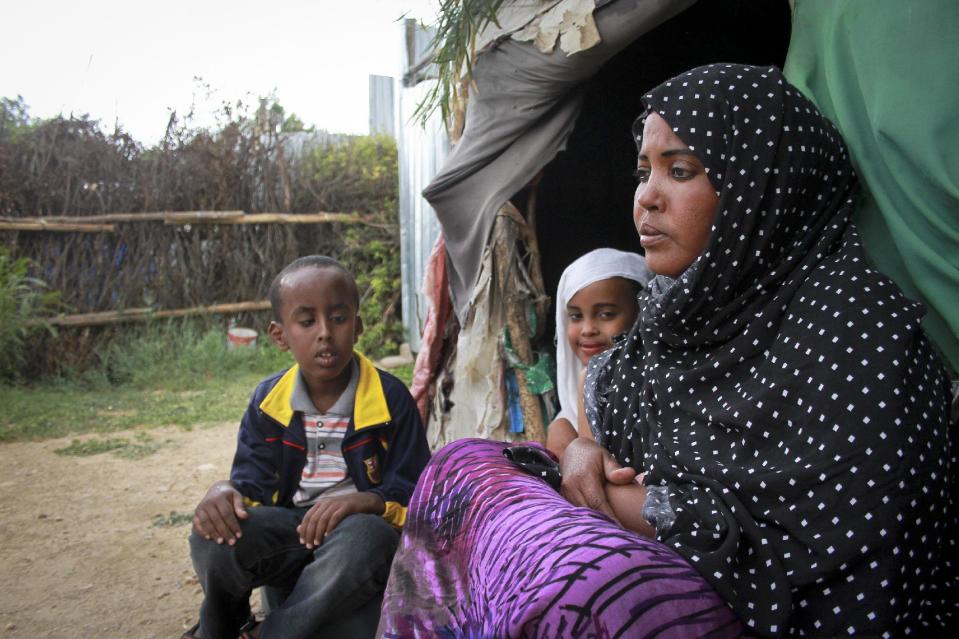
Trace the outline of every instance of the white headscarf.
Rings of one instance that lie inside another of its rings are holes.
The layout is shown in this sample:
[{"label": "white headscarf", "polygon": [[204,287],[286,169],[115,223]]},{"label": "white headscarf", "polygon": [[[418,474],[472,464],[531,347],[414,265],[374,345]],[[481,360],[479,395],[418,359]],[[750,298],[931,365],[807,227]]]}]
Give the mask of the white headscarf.
[{"label": "white headscarf", "polygon": [[578,382],[583,366],[573,352],[566,335],[568,323],[567,304],[576,293],[595,282],[614,277],[620,277],[635,281],[644,287],[653,275],[646,266],[645,259],[639,254],[601,247],[578,258],[567,267],[560,278],[555,301],[556,309],[557,375],[557,387],[561,410],[556,417],[563,417],[569,420],[574,428],[578,428],[578,398],[581,390]]}]

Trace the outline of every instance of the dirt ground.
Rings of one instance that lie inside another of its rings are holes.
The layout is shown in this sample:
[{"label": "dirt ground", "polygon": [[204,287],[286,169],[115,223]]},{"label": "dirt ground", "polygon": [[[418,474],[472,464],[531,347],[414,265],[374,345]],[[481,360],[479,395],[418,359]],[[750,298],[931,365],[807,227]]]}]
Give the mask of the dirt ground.
[{"label": "dirt ground", "polygon": [[[0,445],[0,555],[4,563],[0,576],[0,638],[93,636],[131,638],[176,638],[194,622],[202,596],[187,552],[190,524],[162,527],[153,525],[156,518],[191,511],[212,481],[228,476],[237,425],[232,422],[185,430],[173,427],[148,431],[153,440],[164,444],[156,453],[137,461],[105,453],[81,458],[56,455],[53,450],[67,446],[73,438]],[[111,434],[132,439],[134,432]]]}]

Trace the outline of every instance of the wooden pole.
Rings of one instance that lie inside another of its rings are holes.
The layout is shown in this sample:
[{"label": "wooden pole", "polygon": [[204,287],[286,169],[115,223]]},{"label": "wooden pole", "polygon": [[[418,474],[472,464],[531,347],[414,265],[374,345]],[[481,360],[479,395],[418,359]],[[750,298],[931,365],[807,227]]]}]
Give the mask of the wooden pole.
[{"label": "wooden pole", "polygon": [[363,222],[364,218],[356,214],[340,213],[326,213],[303,214],[273,213],[246,214],[228,219],[192,220],[174,217],[164,220],[166,224],[209,223],[216,224],[309,224],[338,222],[343,223],[358,223]]},{"label": "wooden pole", "polygon": [[0,230],[17,231],[62,232],[112,233],[116,230],[113,224],[106,224],[51,222],[44,219],[33,218],[22,221],[14,221],[6,219],[0,220]]},{"label": "wooden pole", "polygon": [[[539,294],[533,301],[536,307],[537,316],[541,320],[547,317],[551,299],[549,295],[545,293],[545,286],[543,281],[541,256],[538,243],[538,237],[536,229],[536,209],[538,188],[543,175],[542,169],[528,184],[529,194],[527,201],[525,223],[522,227],[525,231],[523,238],[529,250],[529,272],[534,288]],[[545,329],[546,321],[539,321],[534,337],[538,339]]]},{"label": "wooden pole", "polygon": [[[522,363],[530,366],[534,364],[534,355],[530,341],[530,333],[526,309],[528,300],[517,272],[519,266],[515,243],[523,233],[521,226],[524,222],[519,211],[508,201],[495,219],[492,240],[497,293],[501,298],[505,310],[507,327],[514,352]],[[526,440],[545,444],[546,440],[542,408],[538,396],[529,390],[524,370],[516,367],[515,371],[525,425]]]},{"label": "wooden pole", "polygon": [[30,221],[43,221],[61,223],[106,223],[152,221],[163,221],[172,216],[185,220],[185,223],[198,220],[205,221],[215,219],[231,219],[245,214],[240,210],[230,210],[226,211],[186,211],[182,212],[162,211],[136,213],[124,212],[85,216],[48,216],[15,218],[7,217],[1,217],[0,221],[7,222]]},{"label": "wooden pole", "polygon": [[158,310],[150,308],[138,308],[122,310],[71,315],[62,315],[46,318],[32,320],[32,324],[44,324],[54,326],[94,326],[168,318],[208,314],[227,314],[251,311],[265,310],[270,308],[270,300],[262,300],[234,303],[228,303],[206,306],[200,306],[182,309]]},{"label": "wooden pole", "polygon": [[275,224],[366,223],[369,217],[354,213],[323,212],[298,214],[270,212],[250,214],[239,211],[188,211],[182,212],[123,213],[87,216],[74,216],[26,217],[20,218],[0,217],[0,230],[43,231],[115,232],[115,223],[160,222],[171,225],[204,224],[236,225],[247,224]]}]

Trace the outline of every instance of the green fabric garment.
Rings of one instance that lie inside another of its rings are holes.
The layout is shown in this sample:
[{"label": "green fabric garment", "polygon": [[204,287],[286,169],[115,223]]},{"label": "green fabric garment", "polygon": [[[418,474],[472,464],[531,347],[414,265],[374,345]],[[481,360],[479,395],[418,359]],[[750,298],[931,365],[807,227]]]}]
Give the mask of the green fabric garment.
[{"label": "green fabric garment", "polygon": [[866,189],[856,217],[867,253],[881,271],[894,279],[908,296],[924,303],[929,311],[922,325],[954,371],[959,371],[959,2],[955,0],[795,0],[792,35],[784,73],[798,87],[838,126],[849,146],[853,162]]}]

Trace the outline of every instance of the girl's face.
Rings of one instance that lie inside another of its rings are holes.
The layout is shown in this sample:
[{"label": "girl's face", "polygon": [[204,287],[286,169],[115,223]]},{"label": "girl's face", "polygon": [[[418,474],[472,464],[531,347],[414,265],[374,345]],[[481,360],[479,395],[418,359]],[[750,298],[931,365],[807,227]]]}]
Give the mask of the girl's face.
[{"label": "girl's face", "polygon": [[629,279],[614,277],[595,282],[579,290],[570,300],[567,305],[567,339],[573,352],[584,366],[593,355],[603,351],[611,346],[613,337],[627,330],[636,320],[638,313],[638,307],[636,299],[636,284]]},{"label": "girl's face", "polygon": [[645,121],[637,172],[639,183],[635,194],[633,216],[645,253],[646,265],[655,273],[676,278],[706,249],[710,238],[718,197],[701,161],[673,131],[662,117],[654,112],[648,115]]}]

